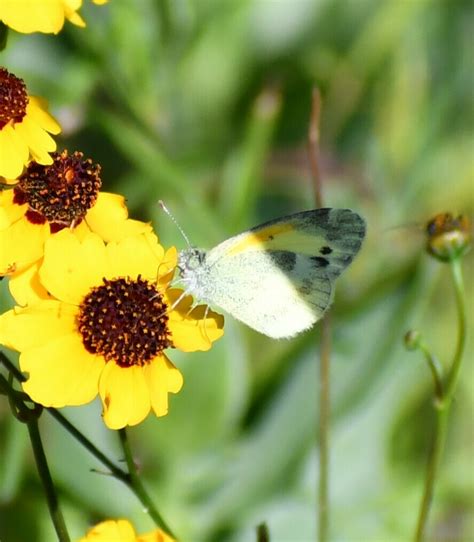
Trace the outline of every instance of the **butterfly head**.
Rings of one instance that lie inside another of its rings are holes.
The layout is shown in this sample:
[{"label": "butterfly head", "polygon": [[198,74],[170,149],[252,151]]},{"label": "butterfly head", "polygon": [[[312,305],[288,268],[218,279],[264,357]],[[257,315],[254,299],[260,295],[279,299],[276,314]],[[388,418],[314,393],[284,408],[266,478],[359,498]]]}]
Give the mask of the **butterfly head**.
[{"label": "butterfly head", "polygon": [[180,251],[179,253],[177,266],[180,280],[184,285],[185,291],[193,296],[200,301],[207,301],[209,294],[209,282],[207,276],[209,270],[206,264],[206,251],[195,248],[190,248]]},{"label": "butterfly head", "polygon": [[203,265],[205,258],[206,254],[203,250],[192,247],[179,252],[178,261],[178,266],[177,266],[181,276],[184,276],[188,272],[194,272]]}]

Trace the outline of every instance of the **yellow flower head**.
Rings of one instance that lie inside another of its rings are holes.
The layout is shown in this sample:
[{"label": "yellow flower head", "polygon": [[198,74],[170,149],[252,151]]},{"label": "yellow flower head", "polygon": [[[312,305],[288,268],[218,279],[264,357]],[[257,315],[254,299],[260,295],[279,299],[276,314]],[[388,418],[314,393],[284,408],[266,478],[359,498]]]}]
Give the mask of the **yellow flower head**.
[{"label": "yellow flower head", "polygon": [[174,542],[176,541],[159,528],[147,534],[138,536],[130,522],[121,518],[120,520],[110,520],[104,521],[89,530],[85,537],[81,538],[78,542]]},{"label": "yellow flower head", "polygon": [[[183,383],[181,374],[168,359],[165,350],[175,348],[188,352],[208,349],[223,333],[223,317],[203,306],[193,307],[189,296],[183,296],[180,290],[168,287],[175,270],[177,259],[176,249],[164,250],[153,233],[146,233],[106,244],[97,234],[89,233],[81,240],[67,229],[47,240],[43,262],[39,271],[39,280],[48,294],[26,307],[14,309],[0,316],[0,343],[20,352],[20,367],[29,377],[23,387],[33,400],[45,406],[61,407],[88,403],[99,394],[102,401],[104,422],[112,429],[140,423],[152,409],[158,417],[168,412],[168,393],[178,393]],[[29,284],[23,283],[17,288],[21,296],[28,297]]]},{"label": "yellow flower head", "polygon": [[60,126],[46,110],[46,104],[38,98],[28,95],[23,81],[10,73],[4,68],[0,67],[0,177],[15,178],[20,175],[25,165],[32,159],[41,164],[52,164],[52,159],[49,153],[56,149],[56,143],[48,133],[56,134],[60,133]]},{"label": "yellow flower head", "polygon": [[[0,275],[9,275],[13,276],[10,287],[14,289],[18,280],[26,280],[25,273],[31,277],[42,258],[46,240],[62,229],[69,228],[80,238],[92,231],[99,234],[106,241],[117,240],[125,236],[150,231],[151,225],[128,219],[128,214],[123,197],[101,192],[100,166],[87,159],[79,151],[72,154],[64,151],[52,155],[52,164],[47,166],[32,162],[12,187],[0,193]],[[17,300],[22,304],[30,299]]]},{"label": "yellow flower head", "polygon": [[[26,33],[38,32],[47,33],[57,33],[62,29],[65,19],[78,26],[84,27],[85,23],[78,13],[77,13],[82,4],[82,0],[0,0],[0,21],[6,25],[19,32]],[[109,0],[92,0],[96,4],[104,4]]]}]

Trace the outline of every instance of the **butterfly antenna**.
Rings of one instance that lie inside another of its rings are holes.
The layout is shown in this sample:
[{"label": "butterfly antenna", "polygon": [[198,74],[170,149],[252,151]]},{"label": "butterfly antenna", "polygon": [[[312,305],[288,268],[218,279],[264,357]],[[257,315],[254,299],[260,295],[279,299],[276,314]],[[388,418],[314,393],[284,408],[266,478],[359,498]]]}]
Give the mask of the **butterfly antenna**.
[{"label": "butterfly antenna", "polygon": [[187,236],[184,231],[179,224],[176,219],[170,211],[166,206],[162,200],[159,200],[159,204],[162,209],[169,217],[176,226],[185,240],[189,248],[192,248],[191,244]]},{"label": "butterfly antenna", "polygon": [[389,226],[381,230],[385,233],[403,230],[415,230],[419,231],[423,229],[423,224],[420,222],[405,222],[407,223],[403,223],[392,226]]}]

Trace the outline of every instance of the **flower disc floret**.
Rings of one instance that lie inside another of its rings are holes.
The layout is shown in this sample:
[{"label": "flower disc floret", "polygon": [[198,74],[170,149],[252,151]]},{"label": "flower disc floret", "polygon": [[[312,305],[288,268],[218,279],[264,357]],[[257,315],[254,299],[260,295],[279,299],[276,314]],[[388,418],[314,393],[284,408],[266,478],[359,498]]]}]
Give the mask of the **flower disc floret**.
[{"label": "flower disc floret", "polygon": [[[95,232],[106,241],[119,240],[128,236],[151,231],[151,225],[140,221],[129,219],[124,197],[114,194],[101,192],[101,167],[89,159],[85,159],[83,153],[64,151],[60,153],[53,153],[52,165],[44,165],[31,161],[24,173],[7,189],[0,191],[0,276],[7,274],[11,279],[9,285],[11,292],[21,305],[32,302],[39,293],[38,288],[30,289],[31,296],[20,298],[16,286],[18,280],[32,284],[37,281],[34,277],[44,252],[44,245],[48,238],[65,229],[71,230],[81,240],[90,232]],[[20,286],[24,295],[27,291]]]},{"label": "flower disc floret", "polygon": [[29,100],[24,82],[21,79],[10,73],[4,68],[0,68],[0,130],[7,124],[21,122],[26,114],[26,108]]},{"label": "flower disc floret", "polygon": [[113,361],[121,367],[142,366],[149,363],[164,350],[171,346],[170,333],[168,326],[167,306],[162,296],[150,282],[138,277],[137,279],[121,278],[110,280],[104,279],[104,284],[91,290],[81,304],[78,319],[78,327],[84,346],[89,353],[103,356],[106,361]]},{"label": "flower disc floret", "polygon": [[61,153],[52,153],[53,163],[50,165],[42,165],[35,162],[30,163],[25,173],[20,176],[14,188],[14,194],[13,203],[20,205],[29,205],[25,216],[32,224],[44,224],[48,221],[52,234],[66,227],[77,226],[82,221],[86,214],[96,203],[101,185],[100,173],[101,169],[99,164],[94,164],[91,159],[84,159],[83,153],[75,151],[71,156],[66,149]]},{"label": "flower disc floret", "polygon": [[[61,131],[60,127],[53,117],[47,112],[47,104],[39,98],[29,95],[23,80],[12,74],[4,68],[0,66],[0,177],[4,177],[8,181],[18,177],[31,159],[42,164],[51,164],[52,160],[49,153],[56,150],[56,143],[50,134],[56,134]],[[3,0],[0,0],[0,11],[3,5]]]}]

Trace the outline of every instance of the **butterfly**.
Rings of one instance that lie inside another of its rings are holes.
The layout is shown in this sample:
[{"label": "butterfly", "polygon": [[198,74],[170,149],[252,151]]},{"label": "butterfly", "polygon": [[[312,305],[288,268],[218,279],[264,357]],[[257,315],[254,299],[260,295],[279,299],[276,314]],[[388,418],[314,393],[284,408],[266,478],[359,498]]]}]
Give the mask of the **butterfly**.
[{"label": "butterfly", "polygon": [[322,208],[295,213],[269,221],[228,239],[208,251],[191,247],[180,251],[178,258],[178,271],[186,293],[209,305],[218,307],[257,331],[272,338],[288,338],[308,329],[322,317],[333,299],[335,280],[351,262],[360,249],[366,230],[365,221],[360,215],[349,209]]}]

